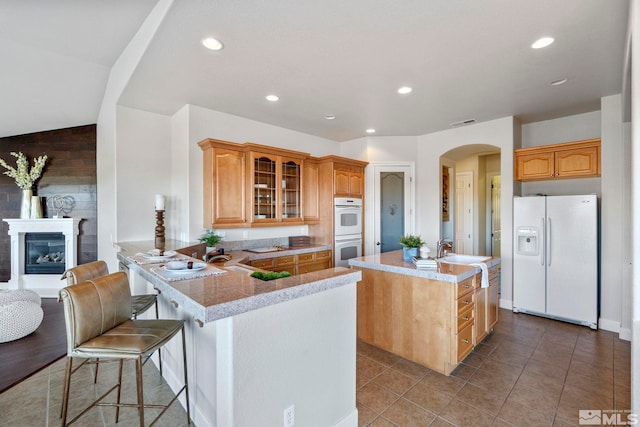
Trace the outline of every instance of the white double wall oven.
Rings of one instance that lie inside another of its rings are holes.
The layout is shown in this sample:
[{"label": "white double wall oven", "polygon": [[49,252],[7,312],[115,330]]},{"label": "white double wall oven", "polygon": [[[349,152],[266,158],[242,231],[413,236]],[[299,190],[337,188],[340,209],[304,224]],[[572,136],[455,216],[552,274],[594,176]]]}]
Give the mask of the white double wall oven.
[{"label": "white double wall oven", "polygon": [[337,267],[348,267],[348,260],[354,258],[362,256],[362,252],[363,240],[362,236],[363,224],[363,204],[361,198],[347,198],[341,197],[334,200],[335,217],[334,220],[334,265]]}]

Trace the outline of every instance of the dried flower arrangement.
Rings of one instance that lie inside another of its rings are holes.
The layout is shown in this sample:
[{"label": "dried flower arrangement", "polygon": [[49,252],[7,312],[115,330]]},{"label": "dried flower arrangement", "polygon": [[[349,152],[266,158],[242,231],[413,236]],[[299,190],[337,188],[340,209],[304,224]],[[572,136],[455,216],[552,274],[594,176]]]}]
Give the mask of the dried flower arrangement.
[{"label": "dried flower arrangement", "polygon": [[17,168],[15,168],[9,165],[2,159],[0,159],[0,165],[7,169],[4,174],[14,179],[17,185],[24,190],[31,190],[36,180],[39,179],[48,157],[45,155],[35,158],[33,166],[29,171],[29,163],[25,155],[21,152],[10,152],[11,155],[17,158],[16,162]]}]

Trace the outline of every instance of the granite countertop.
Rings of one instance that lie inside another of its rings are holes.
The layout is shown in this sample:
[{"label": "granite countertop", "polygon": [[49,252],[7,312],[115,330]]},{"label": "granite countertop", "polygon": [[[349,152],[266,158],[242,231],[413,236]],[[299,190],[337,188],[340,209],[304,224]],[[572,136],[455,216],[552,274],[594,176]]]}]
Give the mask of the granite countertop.
[{"label": "granite countertop", "polygon": [[[140,264],[134,261],[131,257],[140,252],[145,252],[153,248],[153,241],[149,242],[130,242],[118,243],[118,259],[149,282],[160,291],[163,297],[190,313],[198,322],[202,324],[294,299],[357,282],[361,279],[361,272],[340,267],[327,269],[265,282],[251,277],[247,274],[226,270],[223,274],[177,281],[167,281],[150,270],[164,263]],[[231,251],[232,260],[227,263],[215,263],[206,268],[222,268],[258,259],[331,249],[330,245],[315,245],[311,247],[257,254],[241,251]],[[166,250],[189,246],[188,242],[166,241]],[[248,269],[253,268],[242,265]]]},{"label": "granite countertop", "polygon": [[[403,261],[403,254],[402,250],[398,250],[355,258],[349,260],[349,265],[355,267],[372,269],[382,271],[408,275],[436,280],[456,283],[473,276],[481,271],[480,267],[471,265],[446,263],[439,261],[437,263],[437,268],[427,269],[423,268],[419,269],[410,261]],[[492,257],[484,263],[490,268],[500,263],[500,258],[496,258]]]}]

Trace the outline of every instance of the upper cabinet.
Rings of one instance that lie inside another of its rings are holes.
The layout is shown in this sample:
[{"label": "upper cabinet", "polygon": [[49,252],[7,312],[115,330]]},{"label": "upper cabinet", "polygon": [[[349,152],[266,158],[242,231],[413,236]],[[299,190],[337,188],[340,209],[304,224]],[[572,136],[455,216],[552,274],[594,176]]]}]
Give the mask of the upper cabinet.
[{"label": "upper cabinet", "polygon": [[568,143],[534,147],[516,150],[514,159],[515,167],[515,179],[521,181],[544,180],[569,178],[592,177],[600,176],[600,139],[587,140]]},{"label": "upper cabinet", "polygon": [[246,167],[245,152],[238,149],[240,145],[218,140],[208,139],[198,143],[203,152],[203,219],[205,228],[244,227],[248,226],[246,211]]},{"label": "upper cabinet", "polygon": [[[302,210],[302,173],[303,159],[307,154],[269,148],[269,152],[259,151],[249,151],[249,164],[251,180],[250,191],[253,195],[250,205],[252,225],[269,225],[286,223],[299,224],[303,223]],[[251,148],[261,148],[252,144]]]},{"label": "upper cabinet", "polygon": [[213,139],[207,139],[198,143],[203,152],[203,211],[205,228],[227,228],[303,224],[303,201],[308,187],[310,193],[307,198],[317,197],[317,176],[315,180],[316,188],[303,182],[303,172],[305,160],[310,154],[250,143],[241,144]]},{"label": "upper cabinet", "polygon": [[340,163],[334,163],[334,197],[355,197],[362,198],[364,195],[364,166],[359,165]]},{"label": "upper cabinet", "polygon": [[304,161],[302,174],[303,192],[303,206],[302,204],[304,222],[307,224],[314,224],[318,223],[320,219],[319,176],[319,164],[317,160],[312,158],[309,158]]}]

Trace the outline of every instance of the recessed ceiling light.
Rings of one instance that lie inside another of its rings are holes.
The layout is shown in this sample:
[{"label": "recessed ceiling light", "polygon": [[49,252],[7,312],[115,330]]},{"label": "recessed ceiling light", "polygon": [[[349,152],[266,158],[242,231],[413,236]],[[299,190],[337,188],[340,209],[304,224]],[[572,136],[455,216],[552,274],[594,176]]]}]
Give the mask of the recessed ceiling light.
[{"label": "recessed ceiling light", "polygon": [[276,95],[270,94],[265,97],[268,101],[275,102],[279,100],[279,97]]},{"label": "recessed ceiling light", "polygon": [[375,133],[376,131],[375,129],[371,128],[365,130],[367,131],[365,132],[370,133]]},{"label": "recessed ceiling light", "polygon": [[224,46],[222,42],[214,38],[210,37],[202,40],[202,44],[207,48],[215,51],[222,50]]},{"label": "recessed ceiling light", "polygon": [[326,114],[325,119],[329,120],[333,120],[337,117],[334,115],[327,115]]},{"label": "recessed ceiling light", "polygon": [[551,82],[550,81],[550,85],[555,85],[553,86],[561,85],[567,82],[568,80],[567,78],[563,78],[561,79],[555,80]]},{"label": "recessed ceiling light", "polygon": [[412,88],[407,86],[402,86],[404,87],[400,87],[397,92],[400,94],[407,94],[411,92],[412,92]]},{"label": "recessed ceiling light", "polygon": [[554,42],[554,38],[550,37],[542,37],[534,42],[531,46],[534,49],[540,49],[546,47],[550,45]]}]

